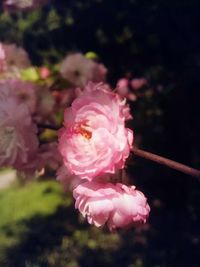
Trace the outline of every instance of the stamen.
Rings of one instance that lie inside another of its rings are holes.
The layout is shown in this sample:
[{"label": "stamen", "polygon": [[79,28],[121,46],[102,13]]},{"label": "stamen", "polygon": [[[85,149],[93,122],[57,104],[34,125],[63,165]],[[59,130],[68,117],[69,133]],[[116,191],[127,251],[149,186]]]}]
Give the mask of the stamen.
[{"label": "stamen", "polygon": [[76,134],[80,134],[84,137],[89,140],[90,138],[91,140],[92,134],[93,133],[89,130],[88,129],[89,126],[88,126],[87,122],[83,122],[79,123],[79,124],[75,126],[74,131]]}]

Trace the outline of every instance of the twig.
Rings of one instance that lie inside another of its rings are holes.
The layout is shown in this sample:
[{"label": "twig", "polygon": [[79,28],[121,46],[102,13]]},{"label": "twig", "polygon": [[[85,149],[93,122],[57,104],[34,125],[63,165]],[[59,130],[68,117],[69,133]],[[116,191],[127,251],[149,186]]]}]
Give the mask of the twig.
[{"label": "twig", "polygon": [[169,159],[152,153],[133,147],[132,151],[136,156],[147,159],[166,166],[181,172],[197,178],[200,182],[200,171],[198,170],[185,165]]},{"label": "twig", "polygon": [[[192,168],[188,166],[177,162],[169,159],[152,153],[134,147],[133,146],[132,151],[136,156],[147,159],[168,167],[176,170],[194,177],[198,178],[199,182],[200,180],[200,171],[196,169]],[[38,124],[38,127],[43,128],[54,130],[57,130],[61,128],[61,126],[58,126],[46,124],[40,124],[42,123]]]}]

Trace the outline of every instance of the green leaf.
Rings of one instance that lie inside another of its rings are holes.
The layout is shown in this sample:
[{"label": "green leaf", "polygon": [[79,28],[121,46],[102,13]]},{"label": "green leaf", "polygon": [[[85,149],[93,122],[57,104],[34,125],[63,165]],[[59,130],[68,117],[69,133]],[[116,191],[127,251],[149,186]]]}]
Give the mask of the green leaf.
[{"label": "green leaf", "polygon": [[21,71],[21,76],[22,80],[29,81],[37,81],[40,79],[37,69],[35,67],[32,67],[25,69]]}]

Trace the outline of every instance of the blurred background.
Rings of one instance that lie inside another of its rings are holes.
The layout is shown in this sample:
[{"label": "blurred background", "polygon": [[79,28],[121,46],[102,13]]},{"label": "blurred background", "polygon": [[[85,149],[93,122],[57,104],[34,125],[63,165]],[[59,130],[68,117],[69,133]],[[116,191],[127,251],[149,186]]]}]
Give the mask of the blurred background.
[{"label": "blurred background", "polygon": [[[200,92],[200,22],[199,17],[200,1],[126,0],[60,0],[50,2],[42,8],[29,12],[8,13],[3,11],[2,3],[0,9],[0,42],[15,43],[25,48],[31,58],[33,64],[37,66],[44,64],[56,64],[69,52],[95,52],[108,69],[108,82],[114,86],[121,77],[147,77],[149,84],[148,89],[141,90],[138,99],[130,104],[134,119],[129,125],[134,129],[136,141],[141,148],[200,169]],[[148,198],[151,208],[150,217],[147,224],[138,228],[111,234],[105,229],[97,229],[88,225],[74,209],[74,204],[70,194],[64,192],[58,183],[50,176],[38,182],[32,181],[23,186],[17,182],[4,184],[2,177],[12,180],[7,170],[0,170],[0,267],[98,267],[200,267],[199,253],[200,249],[199,213],[200,201],[199,182],[195,179],[154,163],[134,157],[129,160],[128,170],[131,180]]]}]

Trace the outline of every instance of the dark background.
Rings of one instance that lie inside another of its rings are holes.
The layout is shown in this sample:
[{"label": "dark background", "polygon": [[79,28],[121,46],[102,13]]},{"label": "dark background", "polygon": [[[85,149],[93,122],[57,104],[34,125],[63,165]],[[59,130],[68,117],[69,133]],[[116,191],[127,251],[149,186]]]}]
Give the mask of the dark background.
[{"label": "dark background", "polygon": [[[200,42],[200,1],[145,1],[91,0],[73,1],[60,0],[51,2],[41,11],[36,11],[29,13],[16,13],[6,17],[2,12],[0,19],[0,41],[14,42],[24,46],[29,53],[34,65],[45,63],[56,63],[70,51],[80,51],[84,53],[88,51],[95,51],[109,70],[108,81],[113,85],[128,72],[137,77],[147,76],[153,89],[158,84],[163,85],[164,94],[155,94],[155,98],[149,102],[142,99],[130,105],[135,117],[133,124],[135,135],[142,136],[141,146],[146,149],[194,167],[200,168],[200,141]],[[135,159],[134,166],[129,168],[129,172],[134,182],[147,196],[151,204],[150,229],[146,235],[148,246],[136,245],[131,241],[136,232],[121,233],[125,242],[117,253],[113,253],[112,262],[102,262],[97,252],[87,252],[80,262],[80,266],[125,266],[138,267],[142,266],[159,267],[200,267],[199,252],[199,222],[198,218],[199,210],[199,182],[193,178],[141,159]],[[145,113],[153,108],[159,108],[162,112],[162,116],[158,117],[154,115],[147,117]],[[145,265],[130,264],[138,255],[143,258]],[[16,262],[20,261],[16,255]]]}]

